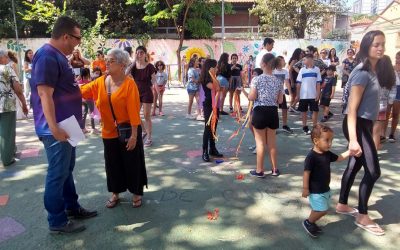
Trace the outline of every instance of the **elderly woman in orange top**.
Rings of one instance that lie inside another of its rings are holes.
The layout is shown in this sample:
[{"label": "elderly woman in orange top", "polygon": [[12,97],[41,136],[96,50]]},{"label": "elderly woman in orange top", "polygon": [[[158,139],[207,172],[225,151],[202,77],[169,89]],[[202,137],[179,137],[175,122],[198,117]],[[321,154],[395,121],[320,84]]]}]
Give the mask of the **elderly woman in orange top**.
[{"label": "elderly woman in orange top", "polygon": [[104,59],[104,55],[102,51],[100,50],[96,52],[96,58],[92,63],[91,68],[93,72],[96,68],[98,68],[100,69],[102,74],[104,74],[106,70],[106,63]]},{"label": "elderly woman in orange top", "polygon": [[[96,105],[101,115],[103,123],[102,134],[104,149],[105,165],[108,191],[113,193],[106,204],[106,208],[114,208],[119,202],[119,193],[129,190],[133,194],[132,205],[135,208],[142,206],[143,187],[147,185],[147,177],[145,164],[140,115],[140,107],[139,92],[135,82],[131,77],[125,75],[125,69],[130,63],[129,57],[128,53],[120,49],[113,49],[108,52],[106,59],[106,74],[87,84],[81,87],[82,95],[84,99],[96,99]],[[120,141],[116,124],[129,123],[132,129],[131,136],[123,142]],[[112,108],[111,107],[109,100],[111,100]],[[115,112],[113,117],[112,110]],[[115,124],[114,115],[116,120]]]}]

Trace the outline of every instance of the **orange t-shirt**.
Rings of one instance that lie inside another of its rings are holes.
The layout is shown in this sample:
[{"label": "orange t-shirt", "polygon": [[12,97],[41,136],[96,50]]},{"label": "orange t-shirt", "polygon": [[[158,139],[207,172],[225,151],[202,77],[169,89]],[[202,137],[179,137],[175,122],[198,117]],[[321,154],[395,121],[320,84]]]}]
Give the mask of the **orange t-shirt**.
[{"label": "orange t-shirt", "polygon": [[[137,126],[141,124],[140,113],[140,105],[139,92],[135,82],[131,77],[126,77],[124,81],[116,91],[111,94],[111,99],[115,115],[118,123],[128,122],[133,126]],[[118,133],[114,122],[108,98],[107,90],[105,86],[105,76],[102,76],[91,82],[80,87],[83,99],[89,99],[91,98],[96,100],[96,105],[101,115],[103,123],[102,132],[102,137],[107,139],[112,138],[118,138]]]},{"label": "orange t-shirt", "polygon": [[92,62],[92,72],[96,67],[100,68],[100,69],[103,75],[106,70],[106,65],[105,60],[96,60]]}]

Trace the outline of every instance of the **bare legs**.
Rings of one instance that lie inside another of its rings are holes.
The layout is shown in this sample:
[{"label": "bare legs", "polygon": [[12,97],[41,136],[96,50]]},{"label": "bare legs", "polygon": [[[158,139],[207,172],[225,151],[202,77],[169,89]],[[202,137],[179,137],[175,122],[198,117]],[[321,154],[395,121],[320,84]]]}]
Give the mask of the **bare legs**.
[{"label": "bare legs", "polygon": [[267,128],[265,129],[258,129],[254,128],[254,133],[256,142],[257,158],[256,173],[264,172],[264,162],[265,150],[267,146],[268,148],[270,158],[271,166],[273,170],[277,169],[277,160],[276,156],[277,152],[276,147],[276,130]]}]

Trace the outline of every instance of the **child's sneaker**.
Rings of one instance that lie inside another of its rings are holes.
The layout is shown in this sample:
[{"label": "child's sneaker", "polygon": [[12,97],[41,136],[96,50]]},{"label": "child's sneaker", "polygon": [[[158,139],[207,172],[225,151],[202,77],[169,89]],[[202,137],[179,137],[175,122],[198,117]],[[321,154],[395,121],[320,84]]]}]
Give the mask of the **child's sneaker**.
[{"label": "child's sneaker", "polygon": [[289,127],[286,125],[281,128],[287,133],[292,134],[293,134],[293,131],[289,128],[291,127]]},{"label": "child's sneaker", "polygon": [[256,147],[254,144],[254,146],[250,146],[248,149],[251,151],[252,151],[257,148]]},{"label": "child's sneaker", "polygon": [[380,143],[385,143],[386,141],[386,137],[384,136],[380,136]]},{"label": "child's sneaker", "polygon": [[304,134],[309,135],[311,134],[311,132],[308,127],[309,126],[304,126],[303,129]]},{"label": "child's sneaker", "polygon": [[264,172],[257,173],[256,170],[251,170],[250,173],[250,175],[255,176],[253,177],[264,178],[265,176]]},{"label": "child's sneaker", "polygon": [[310,236],[315,238],[318,237],[317,229],[314,223],[309,222],[307,218],[306,220],[304,220],[302,224],[303,226],[303,227]]},{"label": "child's sneaker", "polygon": [[252,152],[253,154],[257,154],[257,149],[255,147],[254,150]]},{"label": "child's sneaker", "polygon": [[319,121],[323,122],[327,122],[329,118],[329,116],[325,116]]},{"label": "child's sneaker", "polygon": [[390,134],[388,139],[390,143],[395,143],[396,141],[396,140],[394,136],[394,135],[391,134],[391,136]]},{"label": "child's sneaker", "polygon": [[271,171],[272,175],[272,176],[277,177],[280,175],[280,171],[277,169],[275,169]]},{"label": "child's sneaker", "polygon": [[329,111],[328,116],[328,118],[330,118],[334,116],[334,114]]}]

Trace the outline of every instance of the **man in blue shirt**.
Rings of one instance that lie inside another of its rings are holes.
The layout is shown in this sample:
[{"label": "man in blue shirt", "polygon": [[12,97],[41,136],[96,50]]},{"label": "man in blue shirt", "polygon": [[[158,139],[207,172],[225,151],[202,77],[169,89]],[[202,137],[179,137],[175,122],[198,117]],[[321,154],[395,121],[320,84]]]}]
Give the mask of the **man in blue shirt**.
[{"label": "man in blue shirt", "polygon": [[44,204],[47,211],[50,232],[57,233],[70,233],[83,231],[86,227],[67,218],[83,219],[97,216],[97,211],[88,211],[79,205],[72,173],[75,165],[75,148],[70,145],[67,140],[69,136],[63,129],[59,128],[57,123],[74,115],[79,122],[82,118],[82,106],[80,90],[75,80],[72,68],[69,64],[66,56],[72,54],[73,50],[81,42],[80,26],[76,21],[63,15],[55,23],[49,43],[42,46],[35,54],[32,64],[32,77],[30,83],[32,91],[31,98],[33,109],[36,133],[44,145],[49,164],[46,178],[44,198]]}]

